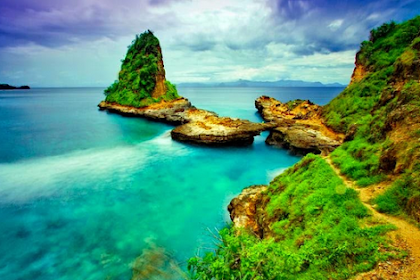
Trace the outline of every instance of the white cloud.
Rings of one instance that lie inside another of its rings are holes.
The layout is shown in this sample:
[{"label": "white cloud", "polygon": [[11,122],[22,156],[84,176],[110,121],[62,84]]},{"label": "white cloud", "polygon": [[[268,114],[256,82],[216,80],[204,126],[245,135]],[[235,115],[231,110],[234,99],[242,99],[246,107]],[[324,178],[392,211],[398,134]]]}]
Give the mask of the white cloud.
[{"label": "white cloud", "polygon": [[380,4],[376,2],[350,9],[330,11],[316,6],[316,2],[283,0],[274,1],[262,0],[218,0],[206,1],[194,0],[174,1],[168,0],[153,4],[146,0],[123,0],[117,5],[111,0],[75,0],[66,4],[50,1],[51,9],[28,10],[22,17],[15,19],[0,16],[0,23],[14,22],[0,28],[12,34],[27,26],[25,34],[20,34],[32,43],[0,49],[0,81],[10,83],[49,86],[70,86],[109,85],[117,76],[121,60],[135,35],[151,28],[161,41],[167,78],[175,83],[188,82],[210,82],[229,81],[238,79],[271,80],[292,78],[312,81],[348,83],[353,68],[354,56],[361,41],[368,38],[370,28],[379,24],[396,13],[396,8],[382,9],[380,14],[376,12]]},{"label": "white cloud", "polygon": [[338,29],[342,26],[344,20],[342,19],[338,19],[333,21],[327,26],[333,31],[334,31]]}]

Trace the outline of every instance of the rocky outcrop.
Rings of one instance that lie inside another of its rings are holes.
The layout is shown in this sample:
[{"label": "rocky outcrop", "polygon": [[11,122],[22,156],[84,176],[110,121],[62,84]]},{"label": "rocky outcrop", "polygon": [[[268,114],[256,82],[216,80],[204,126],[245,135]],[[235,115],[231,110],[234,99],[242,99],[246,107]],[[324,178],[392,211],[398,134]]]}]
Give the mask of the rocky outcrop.
[{"label": "rocky outcrop", "polygon": [[144,117],[149,119],[181,125],[172,130],[171,135],[174,140],[209,145],[248,145],[253,143],[254,136],[259,135],[262,131],[275,127],[271,124],[253,123],[249,121],[225,117],[219,117],[216,113],[196,108],[185,98],[181,98],[168,102],[163,101],[145,107],[139,108],[112,103],[103,101],[98,105],[101,110],[106,110],[126,115],[132,115]]},{"label": "rocky outcrop", "polygon": [[286,103],[283,103],[273,98],[265,96],[261,96],[255,102],[256,107],[265,121],[270,122],[273,126],[266,141],[267,144],[287,148],[298,153],[305,154],[310,152],[325,155],[331,152],[341,144],[344,138],[344,135],[333,131],[324,125],[320,116],[321,107],[307,100],[297,100]]},{"label": "rocky outcrop", "polygon": [[157,63],[157,71],[155,75],[155,87],[151,95],[154,98],[158,98],[166,94],[167,90],[167,88],[165,82],[166,81],[165,74],[164,66],[162,56],[162,51],[160,45],[157,46],[158,54],[158,59],[159,59]]},{"label": "rocky outcrop", "polygon": [[125,57],[122,61],[121,68],[118,74],[118,79],[103,92],[106,96],[105,101],[111,103],[116,103],[139,108],[144,107],[152,103],[158,103],[163,100],[167,101],[174,100],[179,98],[176,87],[166,80],[163,60],[162,51],[158,38],[154,34],[149,30],[136,36],[129,47]]},{"label": "rocky outcrop", "polygon": [[246,228],[252,230],[256,234],[261,237],[263,237],[263,228],[259,221],[258,216],[261,205],[263,201],[263,193],[268,187],[264,185],[254,185],[256,186],[251,186],[242,190],[241,194],[236,197],[232,200],[228,206],[228,210],[230,214],[230,217],[233,223],[236,228]]},{"label": "rocky outcrop", "polygon": [[180,141],[191,142],[209,145],[247,145],[252,143],[254,139],[254,136],[258,135],[263,131],[273,127],[269,124],[253,123],[249,121],[224,117],[208,116],[203,119],[197,119],[193,121],[175,128],[171,133],[172,138]]},{"label": "rocky outcrop", "polygon": [[189,121],[187,112],[192,108],[192,106],[188,99],[180,98],[175,100],[167,102],[163,101],[144,107],[139,108],[130,106],[122,105],[116,103],[112,103],[104,101],[100,102],[98,106],[100,110],[107,110],[111,112],[115,112],[120,114],[129,115],[139,116],[154,120],[166,122],[174,124],[181,124],[185,123]]},{"label": "rocky outcrop", "polygon": [[356,55],[355,62],[355,67],[353,72],[351,78],[350,84],[356,83],[362,80],[366,75],[367,71],[364,65],[361,63],[360,58],[360,52],[361,54],[360,50]]},{"label": "rocky outcrop", "polygon": [[327,155],[340,145],[342,143],[324,135],[318,130],[311,128],[311,126],[299,125],[301,124],[296,123],[290,126],[282,126],[274,128],[270,133],[266,140],[266,144],[278,146],[288,149],[297,154],[305,154],[311,152],[311,153]]}]

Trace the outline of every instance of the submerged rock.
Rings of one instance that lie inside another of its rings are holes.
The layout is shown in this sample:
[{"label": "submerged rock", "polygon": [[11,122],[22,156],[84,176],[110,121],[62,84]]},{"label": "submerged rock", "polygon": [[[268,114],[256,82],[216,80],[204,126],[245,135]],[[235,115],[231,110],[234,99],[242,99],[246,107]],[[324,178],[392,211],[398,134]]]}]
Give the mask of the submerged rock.
[{"label": "submerged rock", "polygon": [[142,254],[133,261],[132,266],[132,272],[133,272],[131,280],[154,280],[171,279],[175,279],[181,277],[182,271],[175,260],[171,256],[170,254],[165,248],[157,246],[153,243],[148,247],[142,250]]},{"label": "submerged rock", "polygon": [[273,98],[265,96],[261,96],[255,100],[255,105],[264,120],[271,123],[275,128],[272,129],[266,141],[267,144],[291,149],[292,151],[304,154],[309,153],[320,153],[325,155],[331,152],[341,144],[345,136],[335,132],[323,124],[321,117],[320,118],[321,107],[307,100],[299,100],[291,101],[287,103],[283,103]]}]

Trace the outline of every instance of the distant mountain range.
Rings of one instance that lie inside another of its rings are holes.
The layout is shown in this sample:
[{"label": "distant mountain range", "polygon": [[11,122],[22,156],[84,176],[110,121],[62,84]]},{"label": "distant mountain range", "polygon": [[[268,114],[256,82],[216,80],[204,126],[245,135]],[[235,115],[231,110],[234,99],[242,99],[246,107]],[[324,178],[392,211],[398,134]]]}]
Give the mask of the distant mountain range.
[{"label": "distant mountain range", "polygon": [[345,85],[338,83],[324,84],[320,82],[309,82],[298,80],[280,80],[271,82],[263,81],[238,80],[234,82],[212,83],[181,83],[176,86],[183,87],[345,87]]}]

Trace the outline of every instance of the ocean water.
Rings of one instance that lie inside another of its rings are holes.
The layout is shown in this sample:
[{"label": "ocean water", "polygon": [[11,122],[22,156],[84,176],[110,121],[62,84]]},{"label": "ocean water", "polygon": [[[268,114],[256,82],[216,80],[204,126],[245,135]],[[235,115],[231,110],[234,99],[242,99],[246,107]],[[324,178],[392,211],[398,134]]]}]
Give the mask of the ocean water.
[{"label": "ocean water", "polygon": [[[139,118],[126,117],[99,111],[96,106],[103,97],[101,88],[49,88],[24,91],[0,91],[0,279],[131,279],[133,267],[151,272],[143,279],[182,279],[182,272],[174,272],[175,263],[183,270],[187,258],[215,247],[212,233],[229,223],[226,207],[231,199],[245,187],[255,184],[266,184],[275,176],[298,161],[299,157],[290,155],[287,151],[264,145],[266,134],[256,137],[254,145],[247,147],[213,148],[182,144],[170,140],[172,126]],[[254,121],[261,121],[254,107],[254,99],[263,94],[275,97],[282,101],[299,98],[311,100],[321,105],[326,103],[340,92],[340,88],[180,88],[179,93],[190,99],[195,106],[217,112],[221,115],[244,118]]]}]

